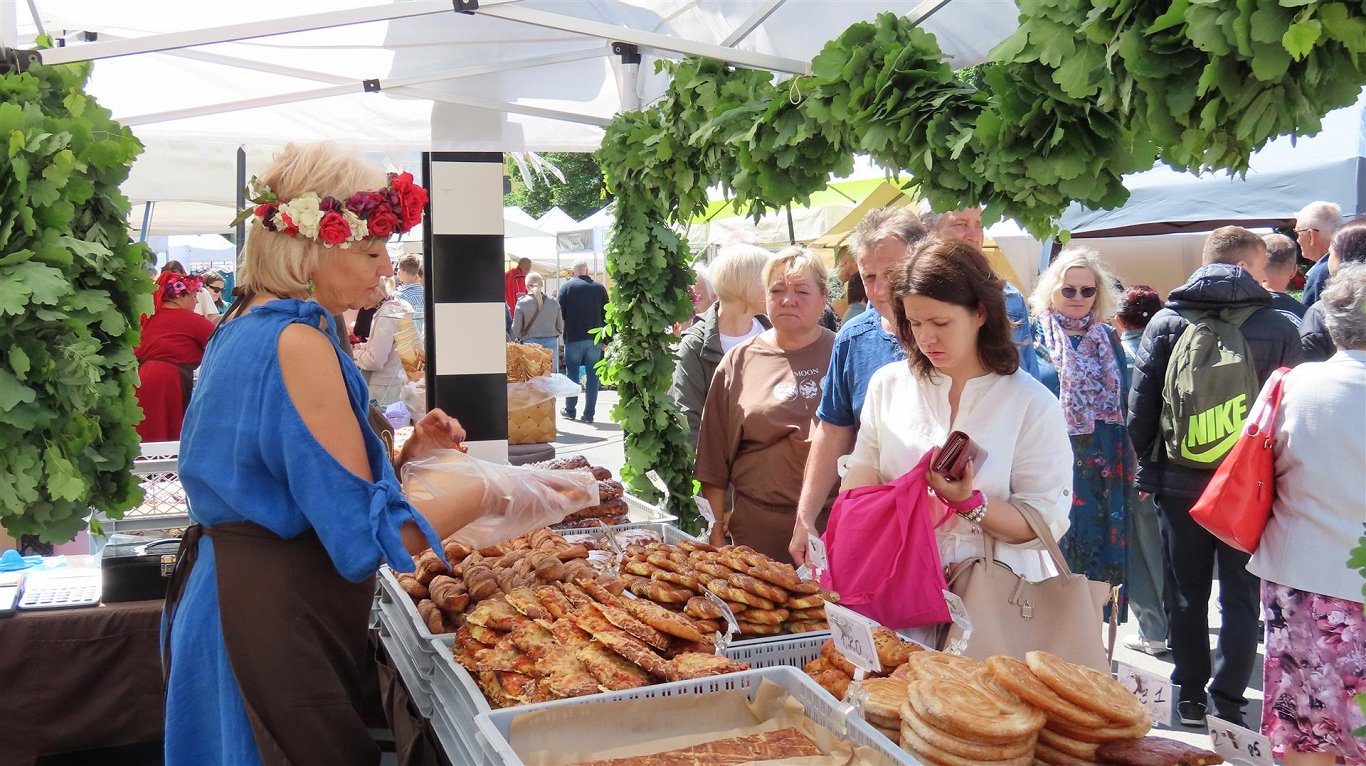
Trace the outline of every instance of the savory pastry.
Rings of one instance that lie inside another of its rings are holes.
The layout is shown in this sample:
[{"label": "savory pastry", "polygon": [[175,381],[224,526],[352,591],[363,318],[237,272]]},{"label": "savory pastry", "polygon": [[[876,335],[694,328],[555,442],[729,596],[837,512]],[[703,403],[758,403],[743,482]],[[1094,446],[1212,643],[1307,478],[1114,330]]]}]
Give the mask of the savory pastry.
[{"label": "savory pastry", "polygon": [[509,633],[508,638],[515,646],[533,660],[540,661],[553,648],[559,645],[553,634],[545,627],[543,621],[529,621]]},{"label": "savory pastry", "polygon": [[823,619],[819,620],[796,620],[786,623],[783,627],[785,632],[795,634],[810,632],[829,630],[829,623]]},{"label": "savory pastry", "polygon": [[1071,738],[1046,727],[1039,734],[1039,744],[1052,749],[1071,758],[1094,763],[1100,744],[1080,741]]},{"label": "savory pastry", "polygon": [[666,679],[670,681],[688,680],[742,671],[749,669],[748,663],[739,662],[723,656],[701,653],[682,653],[667,662]]},{"label": "savory pastry", "polygon": [[573,607],[563,593],[555,587],[550,585],[544,585],[535,589],[535,593],[542,607],[551,619],[560,619],[573,609]]},{"label": "savory pastry", "polygon": [[417,579],[412,573],[400,573],[396,575],[396,579],[400,587],[415,601],[430,598],[430,594],[427,586],[417,580]]},{"label": "savory pastry", "polygon": [[704,635],[687,616],[672,612],[650,601],[642,599],[624,599],[624,606],[632,616],[659,632],[691,642],[701,642],[705,640]]},{"label": "savory pastry", "polygon": [[771,601],[732,585],[727,581],[717,579],[707,583],[706,589],[728,601],[740,603],[765,609],[773,609],[776,605]]},{"label": "savory pastry", "polygon": [[[1032,752],[1012,757],[1002,757],[997,751],[1008,746],[999,746],[994,748],[990,745],[982,745],[985,753],[992,757],[986,758],[972,758],[956,755],[946,750],[936,748],[919,735],[915,728],[904,724],[900,729],[900,743],[903,749],[915,756],[924,763],[940,766],[981,766],[985,762],[989,762],[993,766],[1030,766],[1035,762]],[[1011,746],[1018,749],[1020,743],[1016,743]]]},{"label": "savory pastry", "polygon": [[912,681],[942,678],[960,680],[969,678],[977,671],[985,666],[979,660],[941,652],[919,652],[908,655],[904,663],[895,670],[892,675]]},{"label": "savory pastry", "polygon": [[533,620],[544,619],[549,616],[548,612],[543,608],[539,599],[535,592],[529,586],[512,590],[505,595],[506,601],[518,612]]},{"label": "savory pastry", "polygon": [[757,734],[719,740],[676,750],[628,758],[583,762],[575,766],[698,766],[704,764],[708,766],[730,766],[755,762],[823,755],[821,749],[795,727]]},{"label": "savory pastry", "polygon": [[772,602],[776,605],[785,604],[789,596],[785,589],[772,585],[747,574],[742,574],[737,572],[729,576],[727,580],[732,586]]},{"label": "savory pastry", "polygon": [[598,681],[577,658],[578,648],[556,645],[550,649],[544,657],[537,662],[537,670],[542,674],[546,686],[555,696],[563,698],[583,696],[596,693],[601,690]]},{"label": "savory pastry", "polygon": [[884,728],[899,728],[901,721],[900,707],[904,703],[907,693],[907,682],[901,679],[885,678],[870,678],[861,683],[866,696],[864,703],[864,714],[868,721]]},{"label": "savory pastry", "polygon": [[623,607],[622,600],[612,593],[601,583],[595,579],[579,579],[574,582],[587,593],[598,604],[619,608]]},{"label": "savory pastry", "polygon": [[585,668],[597,681],[600,686],[610,691],[616,691],[642,687],[653,683],[651,675],[638,666],[624,659],[619,655],[600,644],[588,643],[578,648],[575,656]]},{"label": "savory pastry", "polygon": [[826,640],[822,645],[819,651],[819,656],[825,660],[831,667],[838,670],[851,677],[855,674],[856,669],[843,655],[836,647],[833,640]]},{"label": "savory pastry", "polygon": [[468,622],[460,629],[465,631],[470,635],[471,639],[490,648],[495,645],[503,638],[503,634],[499,632],[473,623]]},{"label": "savory pastry", "polygon": [[593,607],[610,623],[633,637],[654,648],[663,651],[670,647],[669,637],[638,619],[624,609],[618,608],[604,604],[598,604]]},{"label": "savory pastry", "polygon": [[876,626],[872,631],[876,650],[884,673],[889,673],[906,662],[911,654],[923,650],[920,646],[905,640],[889,629],[882,626]]},{"label": "savory pastry", "polygon": [[466,622],[486,627],[495,630],[510,631],[528,619],[521,614],[503,597],[484,600],[466,615]]},{"label": "savory pastry", "polygon": [[1161,737],[1146,736],[1139,739],[1123,740],[1104,744],[1098,748],[1096,760],[1104,766],[1210,766],[1224,763],[1224,759],[1215,753],[1179,741]]},{"label": "savory pastry", "polygon": [[750,608],[743,611],[743,618],[745,622],[768,625],[780,626],[787,621],[789,615],[789,611],[785,609],[779,608],[768,610],[754,608]]},{"label": "savory pastry", "polygon": [[504,638],[494,648],[482,650],[476,653],[476,667],[482,671],[504,671],[530,675],[534,672],[535,663],[514,644],[509,638]]},{"label": "savory pastry", "polygon": [[688,615],[700,619],[722,619],[724,615],[722,609],[706,598],[701,596],[690,598],[684,608],[684,612]]}]

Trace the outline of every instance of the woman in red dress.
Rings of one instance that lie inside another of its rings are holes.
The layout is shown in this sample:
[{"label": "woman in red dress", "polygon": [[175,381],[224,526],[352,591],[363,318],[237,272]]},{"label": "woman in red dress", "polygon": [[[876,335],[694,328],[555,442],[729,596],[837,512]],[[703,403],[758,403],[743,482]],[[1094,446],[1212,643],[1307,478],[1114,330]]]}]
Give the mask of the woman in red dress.
[{"label": "woman in red dress", "polygon": [[201,278],[165,271],[158,278],[154,313],[144,319],[140,344],[134,352],[139,364],[140,383],[135,393],[145,418],[135,427],[143,442],[179,441],[184,413],[188,405],[194,370],[201,362],[207,342],[215,327],[212,322],[194,311],[196,296],[202,285]]}]

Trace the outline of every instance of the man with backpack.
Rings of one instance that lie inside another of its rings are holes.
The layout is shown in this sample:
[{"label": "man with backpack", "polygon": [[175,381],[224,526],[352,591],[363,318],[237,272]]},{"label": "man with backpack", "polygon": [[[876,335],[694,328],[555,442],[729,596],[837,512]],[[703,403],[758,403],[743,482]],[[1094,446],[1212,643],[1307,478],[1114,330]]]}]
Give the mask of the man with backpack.
[{"label": "man with backpack", "polygon": [[1214,230],[1204,245],[1203,264],[1185,284],[1171,291],[1168,302],[1146,328],[1134,366],[1127,428],[1140,461],[1136,481],[1139,491],[1154,494],[1174,575],[1175,602],[1170,619],[1169,641],[1174,663],[1172,681],[1179,686],[1178,712],[1182,725],[1204,726],[1207,708],[1206,684],[1212,679],[1208,635],[1208,609],[1214,567],[1218,568],[1222,622],[1210,691],[1216,716],[1243,726],[1244,692],[1254,667],[1258,640],[1259,581],[1245,569],[1250,556],[1221,542],[1191,519],[1189,511],[1240,433],[1244,421],[1263,384],[1277,367],[1297,365],[1302,354],[1295,325],[1272,307],[1272,297],[1260,284],[1267,258],[1266,244],[1256,235],[1241,227],[1227,226]]}]

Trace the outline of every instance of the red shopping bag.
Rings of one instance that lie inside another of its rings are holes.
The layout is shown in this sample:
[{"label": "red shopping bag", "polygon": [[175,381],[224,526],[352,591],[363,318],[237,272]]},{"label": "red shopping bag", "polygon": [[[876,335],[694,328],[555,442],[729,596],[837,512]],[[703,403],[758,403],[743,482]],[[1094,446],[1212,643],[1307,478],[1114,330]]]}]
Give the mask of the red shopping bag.
[{"label": "red shopping bag", "polygon": [[1271,375],[1248,415],[1241,434],[1234,446],[1225,457],[1189,514],[1194,520],[1226,544],[1246,553],[1255,552],[1270,515],[1275,495],[1274,442],[1274,423],[1282,392],[1283,376],[1290,368],[1280,368]]},{"label": "red shopping bag", "polygon": [[840,604],[895,630],[949,622],[950,618],[943,594],[946,583],[934,529],[937,506],[930,496],[926,478],[931,456],[928,452],[916,467],[891,483],[857,488],[838,494],[823,536],[829,568],[821,576],[821,586],[840,594]]}]

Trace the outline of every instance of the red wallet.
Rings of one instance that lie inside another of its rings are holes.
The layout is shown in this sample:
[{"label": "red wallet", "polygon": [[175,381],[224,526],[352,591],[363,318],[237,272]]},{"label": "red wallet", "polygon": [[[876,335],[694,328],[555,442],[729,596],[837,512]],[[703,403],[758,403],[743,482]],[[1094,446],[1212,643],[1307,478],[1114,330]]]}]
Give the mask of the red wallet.
[{"label": "red wallet", "polygon": [[962,479],[969,461],[973,463],[975,471],[979,471],[987,456],[986,451],[972,441],[968,435],[960,431],[955,431],[950,434],[941,448],[931,469],[955,482]]}]

